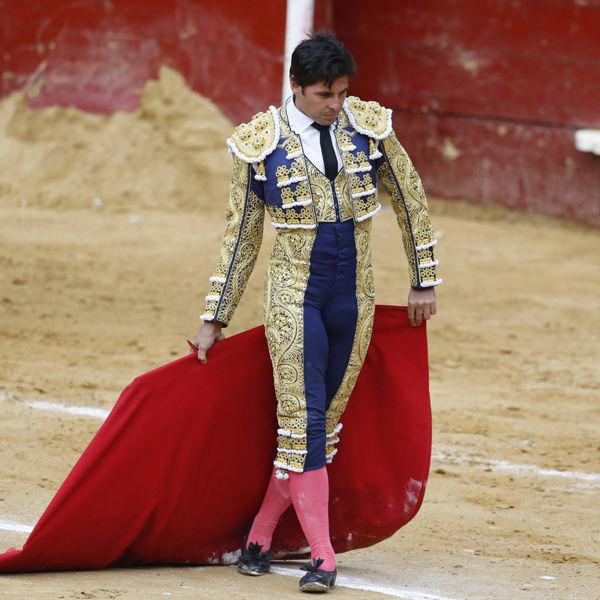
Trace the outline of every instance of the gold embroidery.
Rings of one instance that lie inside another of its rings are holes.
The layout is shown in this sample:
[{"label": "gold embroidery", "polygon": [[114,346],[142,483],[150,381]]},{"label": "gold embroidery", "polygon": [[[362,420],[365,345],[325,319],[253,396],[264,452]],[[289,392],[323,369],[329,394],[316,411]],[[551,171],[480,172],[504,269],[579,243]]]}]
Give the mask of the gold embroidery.
[{"label": "gold embroidery", "polygon": [[373,183],[371,175],[368,173],[361,174],[353,173],[349,175],[349,180],[352,197],[359,194],[367,195],[367,193],[374,193],[376,189]]},{"label": "gold embroidery", "polygon": [[432,282],[436,281],[436,272],[435,267],[431,266],[433,267],[420,268],[421,283],[428,282]]},{"label": "gold embroidery", "polygon": [[[291,135],[284,141],[284,147],[287,154],[286,159],[291,160],[302,153],[302,149],[299,137],[296,135]],[[283,132],[283,126],[282,129]]]},{"label": "gold embroidery", "polygon": [[276,169],[276,176],[278,183],[281,182],[285,181],[289,179],[288,169],[286,165],[279,165]]},{"label": "gold embroidery", "polygon": [[223,287],[223,283],[221,282],[212,281],[211,283],[210,281],[210,288],[209,295],[220,295]]},{"label": "gold embroidery", "polygon": [[[277,235],[266,275],[264,303],[266,336],[273,368],[275,389],[278,402],[277,412],[279,427],[296,434],[305,434],[307,425],[304,379],[304,297],[310,271],[310,258],[315,237],[315,230],[282,230]],[[306,451],[306,438],[279,435],[277,459],[279,467],[302,471],[306,454],[291,451]]]},{"label": "gold embroidery", "polygon": [[266,181],[266,172],[265,168],[264,161],[259,161],[261,162],[256,163],[256,172],[255,179],[259,181]]},{"label": "gold embroidery", "polygon": [[336,222],[336,214],[332,189],[331,183],[328,178],[319,171],[311,162],[307,160],[308,173],[316,215],[317,222]]},{"label": "gold embroidery", "polygon": [[[306,455],[306,429],[307,425],[304,380],[304,296],[309,276],[310,256],[315,237],[315,231],[284,232],[278,234],[267,273],[265,289],[265,319],[267,340],[273,368],[276,394],[278,399],[278,419],[279,427],[296,436],[279,434],[276,466],[302,472]],[[350,358],[339,388],[334,396],[326,416],[326,429],[327,433],[326,454],[331,457],[338,440],[335,431],[355,384],[364,361],[371,337],[374,311],[374,290],[370,243],[371,220],[355,224],[355,242],[357,254],[356,286],[358,313],[355,335]]]},{"label": "gold embroidery", "polygon": [[[309,161],[307,161],[308,173],[317,220],[319,222],[335,222],[337,219],[333,192],[331,183],[327,177]],[[340,215],[340,221],[345,221],[352,218],[352,210],[345,171],[342,168],[334,181],[335,191],[337,196]]]},{"label": "gold embroidery", "polygon": [[354,155],[350,152],[342,152],[342,157],[345,170],[348,171],[358,168],[358,163],[355,159]]},{"label": "gold embroidery", "polygon": [[391,116],[391,112],[380,104],[374,101],[363,101],[356,97],[349,96],[344,104],[344,110],[353,127],[361,133],[377,139],[382,139],[388,136],[392,132]]},{"label": "gold embroidery", "polygon": [[218,302],[219,301],[213,300],[206,300],[206,302],[205,315],[214,318],[214,314],[215,314]]},{"label": "gold embroidery", "polygon": [[229,199],[226,214],[226,227],[219,257],[214,273],[227,275],[214,275],[213,279],[225,279],[225,281],[212,281],[210,295],[219,295],[219,301],[207,300],[203,320],[214,319],[228,324],[242,295],[257,258],[262,240],[264,219],[264,202],[249,189],[250,165],[234,156]]},{"label": "gold embroidery", "polygon": [[[276,169],[276,177],[281,190],[282,206],[278,208],[267,204],[267,209],[276,227],[315,227],[317,221],[332,222],[336,220],[334,203],[329,182],[323,174],[309,161],[303,156],[299,136],[290,130],[285,110],[282,106],[278,111],[281,132],[280,147],[285,148],[289,160],[293,158],[292,168],[280,164]],[[344,167],[337,176],[334,183],[339,207],[339,219],[343,221],[353,218],[358,221],[370,217],[380,208],[372,178],[368,171],[372,167],[365,152],[359,151],[354,155],[350,153],[356,148],[352,141],[356,131],[344,129],[350,127],[350,122],[345,112],[339,113],[336,131],[336,140],[344,162]],[[358,169],[357,173],[346,174],[348,166]],[[312,199],[312,207],[297,210],[301,206],[308,206],[308,197]],[[310,184],[306,187],[305,175],[309,178]],[[369,194],[359,195],[352,200],[351,194]],[[293,186],[293,182],[298,182],[297,187]]]},{"label": "gold embroidery", "polygon": [[[306,449],[306,437],[293,437],[285,435],[278,435],[278,448],[281,448],[284,453],[286,449],[287,450],[293,450],[297,452],[303,453]],[[288,454],[293,454],[293,452],[288,452]]]},{"label": "gold embroidery", "polygon": [[244,123],[236,127],[231,137],[227,142],[230,149],[236,156],[246,162],[253,163],[261,161],[274,150],[279,139],[280,131],[279,120],[275,109],[272,106],[268,111],[255,114],[249,123]]},{"label": "gold embroidery", "polygon": [[377,190],[369,173],[353,173],[349,175],[349,184],[353,205],[354,218],[357,223],[374,215],[379,210],[380,206],[377,197]]},{"label": "gold embroidery", "polygon": [[283,209],[283,208],[270,205],[266,205],[267,210],[274,224],[283,226],[288,225],[301,225],[315,227],[315,216],[313,206],[309,205],[299,208],[293,208]]},{"label": "gold embroidery", "polygon": [[356,155],[351,152],[342,152],[342,158],[344,163],[344,167],[348,173],[359,172],[367,172],[371,170],[371,166],[368,157],[363,151],[359,151]]},{"label": "gold embroidery", "polygon": [[[336,129],[336,136],[338,147],[341,152],[350,151],[354,150],[355,146],[352,139],[352,134],[344,129],[344,124],[338,121],[338,126]],[[347,121],[347,117],[345,120]]]},{"label": "gold embroidery", "polygon": [[374,215],[380,208],[376,193],[353,199],[354,211],[355,220],[358,222]]},{"label": "gold embroidery", "polygon": [[382,154],[381,153],[378,149],[378,141],[372,138],[369,138],[369,157],[371,160],[375,160],[379,158],[381,158]]},{"label": "gold embroidery", "polygon": [[397,139],[394,132],[382,142],[386,159],[378,169],[378,174],[383,184],[392,197],[392,205],[402,232],[403,242],[409,265],[409,271],[411,285],[415,286],[425,282],[436,282],[436,270],[434,266],[419,270],[418,263],[434,261],[433,246],[418,251],[415,247],[428,244],[434,239],[427,207],[427,202],[420,178],[405,150]]},{"label": "gold embroidery", "polygon": [[281,187],[302,180],[306,178],[306,171],[304,158],[301,156],[294,159],[290,167],[289,168],[283,164],[278,166],[276,170],[276,175],[278,187]]},{"label": "gold embroidery", "polygon": [[310,187],[307,180],[303,180],[296,185],[294,190],[290,187],[285,187],[281,190],[282,208],[287,208],[294,205],[298,205],[301,206],[310,204],[312,200]]},{"label": "gold embroidery", "polygon": [[345,111],[341,111],[338,115],[338,125],[336,129],[336,136],[340,150],[344,150],[343,146],[348,145],[354,145],[351,138],[357,133],[353,130],[347,132],[347,128],[351,126],[350,122],[347,115]]},{"label": "gold embroidery", "polygon": [[[335,210],[330,182],[301,153],[299,137],[290,131],[285,118],[285,111],[280,108],[276,131],[281,131],[280,143],[286,151],[292,166],[279,165],[276,174],[284,204],[300,203],[311,197],[314,204],[287,208],[266,205],[275,225],[298,229],[279,229],[268,268],[264,293],[265,327],[278,402],[277,413],[279,425],[285,432],[278,435],[277,467],[302,472],[306,456],[306,436],[307,420],[304,381],[304,297],[310,272],[310,257],[316,233],[316,221],[335,221]],[[374,138],[369,140],[369,157],[363,151],[352,155],[354,133],[342,130],[352,122],[363,128],[372,125],[374,137],[383,136],[384,110],[377,111],[368,103],[356,104],[351,100],[355,113],[340,113],[336,135],[345,166],[334,182],[342,220],[355,217],[354,233],[357,257],[356,286],[358,316],[351,354],[346,370],[326,416],[326,453],[331,459],[338,439],[334,433],[360,372],[371,337],[374,311],[374,292],[370,245],[371,219],[361,220],[375,211],[378,206],[373,180],[366,168],[379,150]],[[205,315],[227,323],[239,300],[255,262],[262,237],[264,202],[249,190],[250,166],[235,158],[231,190],[227,213],[227,225],[220,256],[211,284]],[[387,159],[377,172],[390,192],[411,267],[411,284],[436,281],[432,236],[425,198],[419,177],[393,132],[381,144]],[[253,129],[235,129],[239,139],[250,145],[269,131],[268,119],[256,136]],[[346,174],[345,169],[359,169],[354,173]],[[381,120],[370,118],[378,114]],[[351,194],[360,194],[352,200]],[[304,179],[309,174],[310,182]]]},{"label": "gold embroidery", "polygon": [[353,218],[352,202],[348,185],[347,177],[343,168],[338,175],[334,182],[340,213],[340,220],[343,221]]},{"label": "gold embroidery", "polygon": [[367,156],[366,155],[363,151],[359,151],[357,154],[357,158],[359,163],[359,167],[362,168],[367,168],[371,169],[371,166]]}]

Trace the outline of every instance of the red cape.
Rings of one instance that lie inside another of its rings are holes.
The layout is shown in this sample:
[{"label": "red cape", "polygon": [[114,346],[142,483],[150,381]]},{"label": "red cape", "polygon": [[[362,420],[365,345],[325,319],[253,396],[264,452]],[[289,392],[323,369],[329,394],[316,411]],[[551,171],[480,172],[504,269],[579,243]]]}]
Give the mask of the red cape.
[{"label": "red cape", "polygon": [[[114,408],[68,476],[31,533],[22,550],[12,549],[0,556],[0,573],[97,568],[152,563],[218,564],[235,560],[234,554],[259,507],[272,467],[276,438],[275,399],[271,368],[263,327],[257,327],[221,341],[211,350],[208,365],[201,365],[192,354],[141,375],[123,390]],[[422,502],[429,469],[431,436],[426,333],[425,326],[409,327],[405,308],[377,306],[372,340],[356,386],[342,420],[339,451],[329,468],[331,535],[336,553],[372,545],[392,535],[415,515]],[[273,544],[273,552],[290,557],[303,556],[306,543],[292,508],[288,510],[280,522]]]}]

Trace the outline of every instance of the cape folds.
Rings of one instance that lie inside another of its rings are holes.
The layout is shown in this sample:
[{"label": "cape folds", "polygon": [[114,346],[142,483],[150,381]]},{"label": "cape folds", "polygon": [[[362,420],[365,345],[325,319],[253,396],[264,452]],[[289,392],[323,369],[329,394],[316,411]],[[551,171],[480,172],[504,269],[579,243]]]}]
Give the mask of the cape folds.
[{"label": "cape folds", "polygon": [[[257,327],[217,343],[210,353],[208,365],[200,364],[193,353],[140,376],[124,389],[111,413],[71,471],[21,549],[11,549],[0,556],[0,573],[84,569],[156,563],[179,564],[225,564],[236,560],[243,537],[259,507],[270,475],[276,443],[275,399],[271,368],[263,327]],[[404,308],[377,306],[372,340],[355,389],[344,414],[338,454],[329,466],[331,534],[336,553],[367,546],[389,537],[415,515],[422,502],[429,469],[431,437],[426,334],[425,326],[410,328]],[[272,544],[275,555],[300,558],[307,544],[291,508],[283,516]]]}]

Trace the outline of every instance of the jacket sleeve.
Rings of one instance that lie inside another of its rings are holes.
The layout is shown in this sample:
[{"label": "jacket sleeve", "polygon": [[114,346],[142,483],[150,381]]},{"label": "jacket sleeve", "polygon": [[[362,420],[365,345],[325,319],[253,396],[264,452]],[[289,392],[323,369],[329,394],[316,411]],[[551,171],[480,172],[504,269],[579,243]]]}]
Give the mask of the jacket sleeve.
[{"label": "jacket sleeve", "polygon": [[443,281],[437,277],[437,268],[438,262],[435,258],[433,249],[437,242],[433,235],[426,198],[420,178],[406,152],[393,131],[379,143],[379,149],[382,155],[380,159],[377,174],[385,188],[391,195],[393,209],[402,233],[404,247],[408,261],[411,286],[418,289],[439,285]]},{"label": "jacket sleeve", "polygon": [[227,326],[240,300],[256,261],[262,241],[264,218],[263,184],[255,180],[252,174],[252,165],[234,156],[229,199],[226,214],[226,226],[218,261],[210,280],[210,290],[206,298],[205,313],[200,317],[204,321],[217,321]]}]

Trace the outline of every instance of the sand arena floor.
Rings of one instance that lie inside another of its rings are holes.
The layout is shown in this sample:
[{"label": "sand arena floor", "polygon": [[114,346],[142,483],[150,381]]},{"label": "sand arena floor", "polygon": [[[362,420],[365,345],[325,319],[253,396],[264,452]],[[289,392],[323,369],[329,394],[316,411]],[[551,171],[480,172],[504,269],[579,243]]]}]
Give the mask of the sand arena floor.
[{"label": "sand arena floor", "polygon": [[[360,598],[394,597],[421,600],[597,599],[600,567],[598,493],[600,488],[599,423],[600,239],[598,231],[558,221],[522,215],[495,207],[479,208],[431,200],[444,285],[438,289],[439,313],[429,325],[432,406],[434,418],[433,464],[425,502],[416,519],[390,539],[374,547],[339,556],[340,584],[331,597]],[[164,207],[145,190],[130,189],[129,200],[96,202],[97,193],[76,194],[63,180],[64,195],[56,194],[45,204],[42,192],[32,200],[4,182],[0,207],[0,457],[0,551],[24,543],[27,534],[15,528],[33,525],[101,423],[101,419],[33,408],[30,400],[110,410],[121,389],[137,375],[187,352],[185,339],[195,332],[223,228],[222,181],[207,196],[199,189],[206,174],[189,167],[185,201],[178,202],[175,191]],[[256,580],[239,576],[233,567],[157,568],[4,576],[0,578],[0,599],[145,599],[153,598],[276,599],[299,598],[289,563],[272,575]],[[378,303],[405,304],[408,285],[399,229],[388,205],[374,222],[374,257]],[[267,225],[263,251],[228,335],[260,323],[262,282],[274,233]],[[214,173],[227,171],[217,160]],[[162,158],[159,144],[153,161]]]}]

